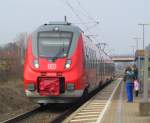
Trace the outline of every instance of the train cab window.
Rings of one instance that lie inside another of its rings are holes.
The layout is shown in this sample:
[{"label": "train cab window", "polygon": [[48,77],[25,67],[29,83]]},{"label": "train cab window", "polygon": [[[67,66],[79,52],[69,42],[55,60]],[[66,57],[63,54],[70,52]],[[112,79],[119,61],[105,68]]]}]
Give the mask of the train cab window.
[{"label": "train cab window", "polygon": [[70,44],[71,44],[72,37],[72,33],[68,32],[40,32],[38,36],[38,52],[40,57],[46,57],[50,58],[57,57],[66,57],[68,53]]}]

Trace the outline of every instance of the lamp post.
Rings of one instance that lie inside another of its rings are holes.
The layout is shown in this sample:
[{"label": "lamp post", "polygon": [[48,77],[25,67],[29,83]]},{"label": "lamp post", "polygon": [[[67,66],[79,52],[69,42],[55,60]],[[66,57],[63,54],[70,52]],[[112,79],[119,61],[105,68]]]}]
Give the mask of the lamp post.
[{"label": "lamp post", "polygon": [[138,40],[142,39],[141,38],[135,37],[132,38],[136,41],[136,50],[138,50]]},{"label": "lamp post", "polygon": [[145,45],[144,42],[145,44],[144,39],[145,38],[144,35],[145,37],[144,32],[145,31],[144,28],[146,25],[150,25],[150,24],[137,24],[143,27],[143,45],[144,58],[144,62],[142,63],[144,63],[144,67],[142,68],[144,68],[143,75],[144,87],[143,91],[144,89],[143,99],[141,103],[140,101],[140,108],[139,106],[140,110],[140,114],[145,116],[150,115],[150,107],[149,109],[150,105],[150,102],[148,100],[148,64],[149,60],[147,59],[149,59],[148,48],[144,46]]},{"label": "lamp post", "polygon": [[148,49],[146,46],[144,53],[144,60],[145,58],[144,63],[144,94],[143,101],[147,102],[148,100],[148,68],[149,56]]},{"label": "lamp post", "polygon": [[135,55],[135,46],[133,45],[130,47],[132,48],[133,56]]},{"label": "lamp post", "polygon": [[145,30],[145,26],[146,26],[150,25],[150,24],[142,23],[144,24],[141,23],[137,25],[142,26],[143,30],[143,51],[145,48],[145,33],[144,35]]},{"label": "lamp post", "polygon": [[[145,47],[145,33],[144,35],[145,31],[145,26],[146,26],[150,25],[150,24],[146,24],[144,23],[142,24],[138,24],[138,25],[143,27],[143,49],[145,62],[143,62],[144,66],[143,68],[144,68],[143,74],[144,88],[144,100],[147,100],[148,98],[148,80],[146,76],[145,76],[147,73],[146,69],[147,69],[149,68],[145,68],[145,65],[147,67],[148,62],[147,64],[148,60],[147,59],[148,55],[147,57],[147,51]],[[144,51],[144,49],[145,49],[145,50]],[[144,74],[145,74],[145,75],[144,76]],[[147,80],[146,81],[146,79],[147,79]]]},{"label": "lamp post", "polygon": [[[139,48],[138,45],[138,41],[143,38],[133,37],[133,38],[136,42],[136,50],[137,52]],[[137,57],[137,62],[136,63],[138,64],[136,64],[138,68],[139,71],[141,68],[140,59],[138,55]],[[139,72],[138,72],[138,77],[139,81],[141,77],[141,73]],[[142,89],[140,86],[140,91]],[[136,55],[135,56],[136,58]]]}]

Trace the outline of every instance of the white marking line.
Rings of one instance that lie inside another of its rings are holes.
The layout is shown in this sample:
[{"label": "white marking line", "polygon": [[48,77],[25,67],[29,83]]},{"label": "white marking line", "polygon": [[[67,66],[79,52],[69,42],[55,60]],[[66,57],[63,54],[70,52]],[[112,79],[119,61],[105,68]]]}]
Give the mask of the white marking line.
[{"label": "white marking line", "polygon": [[78,113],[78,115],[87,115],[96,114],[98,116],[100,112],[80,112],[82,113]]},{"label": "white marking line", "polygon": [[74,119],[70,121],[72,122],[76,122],[79,121],[77,122],[82,121],[96,121],[96,118],[88,118],[90,119],[84,118],[86,119]]},{"label": "white marking line", "polygon": [[98,105],[99,104],[94,105],[96,104],[90,104],[89,107],[92,107],[90,106],[95,107],[100,107],[104,106],[104,104]]},{"label": "white marking line", "polygon": [[99,110],[99,108],[103,108],[105,106],[101,107],[100,106],[98,107],[94,107],[90,106],[92,107],[86,107],[81,110]]},{"label": "white marking line", "polygon": [[114,94],[115,94],[116,91],[121,81],[120,82],[120,78],[119,81],[117,85],[113,91],[113,92],[109,98],[104,108],[104,109],[100,114],[96,122],[96,123],[100,123],[106,111],[110,104]]},{"label": "white marking line", "polygon": [[94,101],[93,99],[92,103],[102,102],[106,102],[106,100],[98,100],[96,99],[97,95],[94,99],[93,97]]},{"label": "white marking line", "polygon": [[81,111],[85,112],[86,111],[90,111],[88,112],[92,111],[90,112],[95,111],[102,111],[99,109],[84,109]]},{"label": "white marking line", "polygon": [[74,118],[82,118],[89,117],[87,118],[92,117],[97,117],[98,115],[99,114],[95,115],[79,115]]},{"label": "white marking line", "polygon": [[86,109],[90,109],[99,108],[103,108],[104,106],[105,105],[95,106],[91,105],[88,107],[83,108]]},{"label": "white marking line", "polygon": [[90,105],[94,104],[97,105],[102,105],[106,104],[107,101],[106,100],[104,101],[101,100],[97,101],[97,99],[94,99],[93,102],[92,101]]},{"label": "white marking line", "polygon": [[82,112],[93,112],[98,113],[102,110],[82,110]]}]

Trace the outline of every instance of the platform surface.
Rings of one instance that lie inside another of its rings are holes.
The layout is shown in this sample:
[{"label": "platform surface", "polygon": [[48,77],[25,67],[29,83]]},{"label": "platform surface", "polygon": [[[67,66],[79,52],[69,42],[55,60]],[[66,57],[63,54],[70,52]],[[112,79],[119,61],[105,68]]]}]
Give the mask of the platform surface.
[{"label": "platform surface", "polygon": [[133,103],[131,103],[127,102],[127,99],[125,91],[125,84],[123,81],[116,93],[112,101],[110,106],[108,108],[102,120],[101,119],[101,123],[150,123],[150,116],[140,116],[139,111],[139,103],[141,99],[141,95],[138,96],[140,97],[134,97],[134,99]]}]

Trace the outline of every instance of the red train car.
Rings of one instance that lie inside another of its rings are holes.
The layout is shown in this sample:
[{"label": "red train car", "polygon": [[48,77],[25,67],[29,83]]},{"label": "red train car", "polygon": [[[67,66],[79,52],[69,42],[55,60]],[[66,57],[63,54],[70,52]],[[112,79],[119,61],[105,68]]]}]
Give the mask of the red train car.
[{"label": "red train car", "polygon": [[93,43],[91,39],[85,36],[83,32],[79,27],[75,26],[70,23],[66,22],[53,22],[51,23],[42,25],[32,33],[28,40],[24,69],[24,87],[26,95],[31,99],[38,103],[61,103],[72,102],[95,89],[101,85],[107,80],[111,80],[114,70],[114,66],[110,58],[106,54],[99,50],[97,46]]}]

